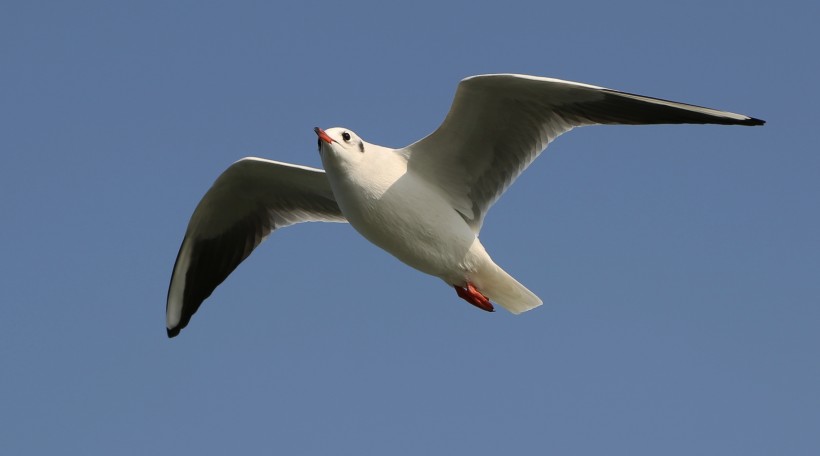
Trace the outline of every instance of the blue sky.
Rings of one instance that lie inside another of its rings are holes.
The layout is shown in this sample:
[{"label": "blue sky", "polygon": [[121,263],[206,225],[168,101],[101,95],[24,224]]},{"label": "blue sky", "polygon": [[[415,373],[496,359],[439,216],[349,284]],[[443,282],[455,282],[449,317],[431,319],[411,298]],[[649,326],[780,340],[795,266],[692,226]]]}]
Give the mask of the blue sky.
[{"label": "blue sky", "polygon": [[[0,8],[0,210],[3,214],[0,270],[0,449],[5,454],[425,454],[808,455],[820,448],[820,279],[820,157],[816,144],[818,8],[815,4],[758,2],[589,2],[407,3],[141,2],[6,2]],[[347,225],[302,224],[273,234],[210,298],[178,339],[165,337],[164,306],[170,272],[187,222],[198,200],[225,166],[246,155],[320,167],[313,127],[347,126],[372,143],[403,147],[433,130],[445,115],[459,80],[471,74],[513,72],[562,78],[748,114],[769,121],[764,128],[705,126],[597,127],[576,130],[555,141],[490,211],[480,238],[497,262],[546,301],[544,306],[521,316],[477,311],[437,279],[415,272],[362,239]]]}]

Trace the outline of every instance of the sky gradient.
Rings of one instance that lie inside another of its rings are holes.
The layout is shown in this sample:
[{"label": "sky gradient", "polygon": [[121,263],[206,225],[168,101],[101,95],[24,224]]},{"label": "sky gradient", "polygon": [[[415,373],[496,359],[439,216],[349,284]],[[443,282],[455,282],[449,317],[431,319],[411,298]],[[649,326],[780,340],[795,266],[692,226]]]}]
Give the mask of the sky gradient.
[{"label": "sky gradient", "polygon": [[[6,2],[0,8],[0,214],[0,291],[0,451],[4,454],[394,454],[811,455],[820,448],[820,158],[816,140],[818,6],[812,3],[730,2],[598,2],[402,3],[321,2],[284,5],[268,2]],[[303,224],[277,231],[214,292],[177,339],[166,339],[164,316],[168,280],[189,216],[206,189],[226,167],[244,155],[320,167],[313,127],[346,126],[372,143],[402,147],[433,131],[445,116],[460,78],[497,71],[549,76],[746,114],[769,121],[765,127],[686,126],[598,127],[576,129],[556,140],[491,209],[480,237],[495,261],[544,300],[544,306],[520,316],[479,311],[457,297],[451,287],[406,266],[364,240],[347,224]]]}]

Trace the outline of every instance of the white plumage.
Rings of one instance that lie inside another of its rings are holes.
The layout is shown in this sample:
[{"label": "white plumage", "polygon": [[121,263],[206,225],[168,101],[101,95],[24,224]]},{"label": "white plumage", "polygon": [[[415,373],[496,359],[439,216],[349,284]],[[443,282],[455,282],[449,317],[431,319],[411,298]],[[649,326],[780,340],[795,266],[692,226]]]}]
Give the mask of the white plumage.
[{"label": "white plumage", "polygon": [[492,310],[491,300],[517,314],[542,304],[540,299],[495,264],[477,238],[488,210],[514,180],[557,136],[575,127],[596,124],[641,124],[686,123],[738,125],[762,125],[765,121],[734,113],[620,92],[596,86],[533,76],[501,74],[469,77],[460,83],[450,111],[438,130],[406,148],[393,149],[368,143],[346,128],[316,129],[324,170],[253,158],[238,160],[219,177],[194,211],[175,264],[168,294],[166,324],[169,337],[176,336],[207,297],[260,242],[275,229],[306,221],[349,222],[361,235],[410,266],[438,278],[455,287],[458,295],[481,309]]}]

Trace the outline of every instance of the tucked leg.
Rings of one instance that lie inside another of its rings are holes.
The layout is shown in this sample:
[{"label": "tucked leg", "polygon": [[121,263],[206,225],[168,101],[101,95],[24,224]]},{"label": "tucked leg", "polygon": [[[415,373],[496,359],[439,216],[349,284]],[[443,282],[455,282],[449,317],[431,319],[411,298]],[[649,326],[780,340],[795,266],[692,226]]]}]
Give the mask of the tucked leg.
[{"label": "tucked leg", "polygon": [[458,296],[482,310],[489,312],[494,312],[494,308],[489,299],[476,289],[473,284],[468,282],[465,287],[454,286]]}]

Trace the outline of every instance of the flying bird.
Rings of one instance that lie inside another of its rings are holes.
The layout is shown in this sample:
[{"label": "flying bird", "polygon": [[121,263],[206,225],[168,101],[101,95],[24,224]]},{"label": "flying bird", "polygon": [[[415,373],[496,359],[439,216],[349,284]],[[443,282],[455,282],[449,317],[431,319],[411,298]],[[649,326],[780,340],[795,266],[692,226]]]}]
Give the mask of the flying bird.
[{"label": "flying bird", "polygon": [[682,124],[763,125],[765,121],[740,114],[622,92],[591,85],[543,77],[509,74],[470,76],[459,83],[452,106],[442,124],[431,134],[408,146],[396,149],[369,143],[347,128],[315,129],[324,170],[250,157],[235,162],[218,177],[193,212],[173,268],[166,304],[167,336],[175,337],[219,284],[274,230],[294,224],[313,221],[350,223],[362,236],[411,267],[438,278],[454,288],[458,296],[484,311],[494,311],[493,301],[516,315],[541,305],[541,299],[495,264],[478,238],[488,209],[553,139],[575,127],[599,124]]}]

